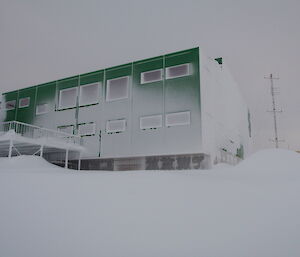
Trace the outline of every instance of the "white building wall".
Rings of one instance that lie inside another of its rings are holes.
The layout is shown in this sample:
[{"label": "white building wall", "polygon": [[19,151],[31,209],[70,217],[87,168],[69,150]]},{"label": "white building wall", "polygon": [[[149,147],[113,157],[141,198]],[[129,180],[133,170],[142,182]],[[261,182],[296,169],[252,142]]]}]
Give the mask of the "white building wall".
[{"label": "white building wall", "polygon": [[203,152],[209,154],[213,162],[218,162],[220,159],[221,148],[234,155],[236,155],[238,148],[243,145],[245,155],[247,155],[250,150],[250,141],[248,127],[248,108],[244,99],[242,96],[238,86],[232,77],[226,65],[226,62],[221,65],[219,64],[212,58],[207,57],[200,52],[200,74],[201,102]]}]

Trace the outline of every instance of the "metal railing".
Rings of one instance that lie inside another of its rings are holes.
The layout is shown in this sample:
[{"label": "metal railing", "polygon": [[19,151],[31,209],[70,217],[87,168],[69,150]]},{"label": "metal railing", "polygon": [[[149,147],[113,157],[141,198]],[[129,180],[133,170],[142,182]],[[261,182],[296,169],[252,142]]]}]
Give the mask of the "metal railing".
[{"label": "metal railing", "polygon": [[239,157],[233,154],[222,149],[220,149],[220,162],[225,163],[232,164],[230,165],[235,165],[239,163],[242,159]]},{"label": "metal railing", "polygon": [[43,128],[29,124],[24,123],[16,121],[11,121],[7,122],[4,122],[0,123],[0,132],[5,133],[10,131],[14,131],[15,133],[24,137],[30,138],[33,139],[59,140],[61,142],[70,143],[74,144],[81,145],[81,137],[77,135],[70,134],[54,130]]}]

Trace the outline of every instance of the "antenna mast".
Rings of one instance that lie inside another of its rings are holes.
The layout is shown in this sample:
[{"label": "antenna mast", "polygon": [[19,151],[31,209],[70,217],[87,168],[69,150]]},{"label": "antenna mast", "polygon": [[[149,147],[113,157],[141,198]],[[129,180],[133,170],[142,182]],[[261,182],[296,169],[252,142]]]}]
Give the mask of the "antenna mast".
[{"label": "antenna mast", "polygon": [[279,94],[278,90],[276,93],[273,82],[274,79],[280,79],[278,78],[274,78],[272,73],[271,73],[269,77],[265,77],[265,79],[270,79],[270,83],[271,85],[270,90],[271,88],[272,104],[272,110],[270,111],[273,115],[274,129],[274,135],[275,137],[273,141],[275,142],[275,147],[278,148],[279,146],[278,130],[277,123],[277,112],[282,112],[282,110],[277,110],[276,105],[275,98],[275,94]]}]

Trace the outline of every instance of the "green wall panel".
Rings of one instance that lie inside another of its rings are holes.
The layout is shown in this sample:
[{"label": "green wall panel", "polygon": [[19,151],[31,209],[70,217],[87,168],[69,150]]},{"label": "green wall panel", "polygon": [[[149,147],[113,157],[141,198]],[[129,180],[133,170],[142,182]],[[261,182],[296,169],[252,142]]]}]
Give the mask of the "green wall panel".
[{"label": "green wall panel", "polygon": [[[4,100],[5,102],[14,100],[16,100],[16,108],[12,110],[7,110],[6,112],[6,116],[5,121],[14,121],[16,118],[16,112],[18,101],[18,91],[14,91],[6,93],[4,95]],[[5,103],[4,102],[4,107],[5,105]]]},{"label": "green wall panel", "polygon": [[75,76],[73,77],[72,77],[64,79],[57,81],[57,84],[58,90],[67,89],[67,88],[76,87],[78,86],[79,76]]},{"label": "green wall panel", "polygon": [[[17,109],[16,120],[22,122],[32,124],[33,122],[34,117],[35,113],[35,101],[36,91],[36,87],[32,87],[30,88],[19,90],[18,107]],[[30,102],[28,107],[19,108],[19,103],[20,99],[25,98],[26,98],[28,97],[30,98]]]},{"label": "green wall panel", "polygon": [[199,48],[193,48],[195,49],[191,49],[183,51],[172,53],[165,56],[166,57],[165,64],[166,67],[177,65],[178,65],[191,62],[198,65],[199,61]]},{"label": "green wall panel", "polygon": [[166,67],[174,66],[182,64],[189,64],[190,68],[190,73],[186,76],[165,79],[164,93],[165,92],[164,98],[165,114],[188,111],[190,114],[190,124],[181,126],[166,127],[166,131],[165,138],[167,147],[166,152],[170,153],[174,151],[182,151],[191,152],[198,151],[201,144],[201,125],[200,92],[199,59],[199,49],[198,48],[167,55],[165,61]]},{"label": "green wall panel", "polygon": [[37,88],[37,94],[36,105],[41,104],[48,104],[52,103],[55,99],[56,89],[56,82],[52,82],[47,84],[39,85]]},{"label": "green wall panel", "polygon": [[157,81],[143,84],[141,84],[141,73],[153,70],[162,69],[163,67],[163,57],[156,57],[158,58],[153,58],[143,61],[139,62],[135,62],[133,66],[133,73],[132,77],[133,81],[133,88],[132,93],[133,97],[132,102],[133,100],[133,106],[132,110],[134,114],[136,120],[135,125],[136,129],[139,129],[139,117],[142,115],[147,115],[161,113],[162,115],[163,109],[163,78],[161,81]]},{"label": "green wall panel", "polygon": [[98,82],[102,82],[103,80],[104,75],[104,71],[102,71],[104,70],[100,71],[84,74],[80,75],[80,85],[82,85]]},{"label": "green wall panel", "polygon": [[[165,80],[165,94],[166,112],[178,111],[177,110],[179,107],[182,111],[186,109],[191,111],[196,110],[200,111],[200,88],[199,65],[199,49],[198,48],[171,54],[167,55],[165,59],[165,63],[166,67],[189,63],[190,65],[191,71],[190,75],[186,76],[168,79]],[[180,103],[177,99],[181,99]]]},{"label": "green wall panel", "polygon": [[124,76],[130,76],[131,74],[132,68],[132,64],[127,64],[125,65],[119,66],[111,68],[106,70],[106,80],[112,79]]},{"label": "green wall panel", "polygon": [[[141,85],[140,76],[141,78],[141,73],[144,72],[161,69],[163,68],[163,57],[161,56],[159,57],[153,58],[137,62],[134,63],[133,68],[134,72],[133,73],[133,80],[134,84],[138,84]],[[157,82],[145,83],[147,84],[142,84],[143,86],[148,87],[150,83],[151,84],[162,83],[162,81],[155,81]]]},{"label": "green wall panel", "polygon": [[[57,94],[56,100],[57,98],[56,105],[57,109],[55,110],[59,110],[58,107],[59,105],[59,100],[60,90],[76,87],[78,87],[79,83],[79,76],[80,75],[64,79],[57,81],[56,86],[57,84],[57,90],[56,94]],[[79,106],[73,106],[75,107],[65,108],[68,109],[79,108],[77,107]],[[60,110],[64,110],[65,109],[60,109]],[[78,95],[78,92],[77,93]]]}]

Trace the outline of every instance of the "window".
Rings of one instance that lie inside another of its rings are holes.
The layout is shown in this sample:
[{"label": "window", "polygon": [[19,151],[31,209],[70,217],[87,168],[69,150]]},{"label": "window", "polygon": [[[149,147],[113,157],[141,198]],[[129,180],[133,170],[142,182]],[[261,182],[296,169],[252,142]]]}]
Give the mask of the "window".
[{"label": "window", "polygon": [[19,101],[19,108],[21,108],[28,107],[30,104],[30,98],[28,97],[24,98],[21,98]]},{"label": "window", "polygon": [[46,113],[49,111],[49,107],[48,104],[38,104],[36,107],[36,114],[38,115]]},{"label": "window", "polygon": [[95,123],[91,122],[92,123],[79,124],[78,127],[78,133],[80,136],[95,135],[96,128]]},{"label": "window", "polygon": [[80,87],[80,91],[79,104],[80,106],[85,105],[94,104],[98,103],[99,95],[100,89],[99,91],[100,85],[100,83],[91,83],[93,84],[89,84],[81,86]]},{"label": "window", "polygon": [[190,113],[188,110],[187,112],[183,112],[171,113],[166,115],[166,126],[168,127],[182,125],[189,125],[190,123]]},{"label": "window", "polygon": [[166,79],[176,78],[184,76],[186,76],[190,75],[190,64],[183,64],[179,65],[173,66],[166,68]]},{"label": "window", "polygon": [[73,132],[74,126],[72,125],[69,125],[65,126],[60,126],[57,128],[59,132],[61,132],[69,134],[73,134]]},{"label": "window", "polygon": [[16,100],[11,100],[13,101],[7,101],[5,104],[5,109],[7,110],[11,110],[15,109],[16,105]]},{"label": "window", "polygon": [[162,127],[162,115],[152,115],[154,116],[149,116],[141,117],[140,120],[140,129],[153,129]]},{"label": "window", "polygon": [[70,88],[62,90],[60,90],[59,99],[59,109],[63,109],[75,107],[76,106],[77,98],[77,89],[76,87],[74,88]]},{"label": "window", "polygon": [[163,80],[162,79],[162,69],[158,69],[158,70],[149,71],[141,73],[141,84],[149,83],[159,81]]},{"label": "window", "polygon": [[128,91],[129,77],[127,76],[125,77],[124,77],[113,79],[107,81],[107,85],[106,100],[109,101],[118,100],[123,99],[128,97]]},{"label": "window", "polygon": [[124,119],[120,119],[118,120],[113,120],[107,121],[106,126],[106,132],[109,133],[117,133],[125,131],[126,127],[126,120]]}]

